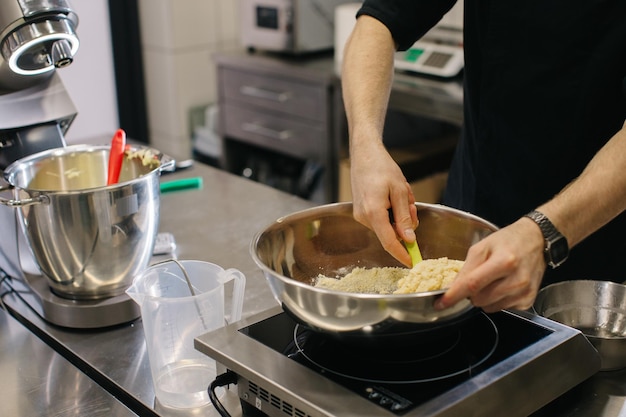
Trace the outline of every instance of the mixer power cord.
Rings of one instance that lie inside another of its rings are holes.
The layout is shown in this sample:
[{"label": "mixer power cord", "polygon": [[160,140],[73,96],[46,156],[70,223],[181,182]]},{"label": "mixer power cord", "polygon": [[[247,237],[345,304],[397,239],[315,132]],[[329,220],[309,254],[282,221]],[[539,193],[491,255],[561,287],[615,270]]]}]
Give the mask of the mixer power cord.
[{"label": "mixer power cord", "polygon": [[231,384],[237,384],[238,375],[228,369],[225,373],[218,375],[214,381],[209,385],[208,392],[209,397],[212,403],[219,414],[223,417],[232,417],[229,413],[221,403],[218,398],[215,392],[217,388],[230,385]]},{"label": "mixer power cord", "polygon": [[19,296],[20,293],[26,293],[26,291],[22,291],[14,289],[12,285],[12,281],[22,281],[18,278],[16,278],[8,274],[4,269],[0,267],[0,309],[8,311],[4,302],[4,297],[10,294],[15,294]]},{"label": "mixer power cord", "polygon": [[6,311],[6,307],[4,304],[3,298],[8,294],[12,292],[13,291],[11,287],[9,286],[8,282],[9,280],[10,282],[11,278],[1,267],[0,270],[0,291],[5,286],[9,288],[9,289],[0,293],[0,308]]}]

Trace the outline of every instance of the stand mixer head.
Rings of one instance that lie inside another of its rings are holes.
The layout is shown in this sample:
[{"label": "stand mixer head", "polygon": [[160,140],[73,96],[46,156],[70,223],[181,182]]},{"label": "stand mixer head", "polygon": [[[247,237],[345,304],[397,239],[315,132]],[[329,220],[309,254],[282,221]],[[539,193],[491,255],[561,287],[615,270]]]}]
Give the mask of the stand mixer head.
[{"label": "stand mixer head", "polygon": [[64,134],[75,117],[77,111],[56,73],[56,69],[64,67],[71,64],[79,46],[79,41],[75,31],[78,24],[78,18],[66,0],[0,0],[0,170],[16,160],[34,153],[53,148],[65,146]]}]

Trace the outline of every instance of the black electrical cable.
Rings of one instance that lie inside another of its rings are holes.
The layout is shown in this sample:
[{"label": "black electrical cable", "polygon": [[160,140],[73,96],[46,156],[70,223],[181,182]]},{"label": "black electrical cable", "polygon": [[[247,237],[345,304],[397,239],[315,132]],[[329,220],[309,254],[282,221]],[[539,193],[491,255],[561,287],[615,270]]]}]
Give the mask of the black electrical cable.
[{"label": "black electrical cable", "polygon": [[1,293],[0,294],[0,308],[6,311],[8,311],[5,306],[3,300],[6,295],[11,293],[15,291],[13,289],[10,285],[9,281],[13,278],[5,272],[4,269],[0,268],[0,288],[4,287],[3,286],[8,288],[7,290]]},{"label": "black electrical cable", "polygon": [[14,294],[33,312],[38,316],[43,319],[44,318],[37,309],[36,309],[21,296],[21,294],[31,294],[33,290],[29,289],[17,289],[12,285],[14,281],[17,282],[23,282],[24,280],[8,274],[4,269],[0,267],[0,289],[4,288],[5,289],[0,295],[0,309],[10,312],[6,305],[4,301],[4,297],[10,294]]},{"label": "black electrical cable", "polygon": [[1,277],[0,283],[6,279],[10,279],[11,277],[1,266],[0,268],[0,279]]},{"label": "black electrical cable", "polygon": [[219,387],[226,386],[232,384],[236,384],[238,376],[233,372],[229,370],[222,374],[217,376],[215,380],[209,385],[208,392],[209,397],[212,403],[217,411],[221,417],[232,417],[221,403],[218,398],[215,391]]}]

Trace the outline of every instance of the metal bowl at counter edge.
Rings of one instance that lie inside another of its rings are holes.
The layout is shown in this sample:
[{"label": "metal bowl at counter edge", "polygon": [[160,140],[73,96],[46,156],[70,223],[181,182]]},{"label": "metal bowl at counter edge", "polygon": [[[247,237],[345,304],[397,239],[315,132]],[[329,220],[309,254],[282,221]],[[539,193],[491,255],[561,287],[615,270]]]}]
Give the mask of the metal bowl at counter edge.
[{"label": "metal bowl at counter edge", "polygon": [[[411,294],[368,294],[343,292],[313,287],[314,279],[321,274],[331,277],[344,276],[356,267],[394,267],[403,266],[386,252],[373,232],[355,220],[352,213],[352,203],[335,203],[303,210],[280,218],[256,235],[251,244],[250,252],[254,261],[262,270],[276,299],[282,306],[284,311],[312,330],[348,337],[412,334],[448,325],[463,320],[477,310],[467,299],[446,310],[438,311],[433,308],[434,300],[443,294],[444,290]],[[446,257],[453,259],[464,260],[469,247],[498,229],[495,225],[469,213],[436,204],[416,203],[420,223],[415,233],[424,259]]]},{"label": "metal bowl at counter edge", "polygon": [[535,313],[550,319],[580,330],[598,351],[601,358],[601,370],[605,371],[626,368],[626,285],[609,281],[589,280],[571,280],[548,285],[539,291],[533,306]]},{"label": "metal bowl at counter edge", "polygon": [[161,171],[173,168],[174,160],[151,148],[140,146],[131,147],[132,151],[146,150],[155,155],[157,163],[145,165],[137,158],[124,158],[118,184],[106,186],[109,146],[74,145],[45,151],[17,160],[4,170],[4,177],[13,190],[14,200],[0,198],[0,204],[17,208],[21,226],[36,263],[55,293],[68,299],[99,299],[122,294],[131,283],[134,276],[146,267],[151,257],[158,229],[160,200],[159,179]]}]

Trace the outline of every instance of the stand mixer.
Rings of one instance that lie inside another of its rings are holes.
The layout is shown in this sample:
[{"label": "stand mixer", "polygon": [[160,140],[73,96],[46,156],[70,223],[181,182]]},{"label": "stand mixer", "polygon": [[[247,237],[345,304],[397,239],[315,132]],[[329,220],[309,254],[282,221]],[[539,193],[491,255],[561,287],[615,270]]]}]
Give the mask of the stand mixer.
[{"label": "stand mixer", "polygon": [[[78,24],[78,17],[66,0],[0,0],[0,169],[4,169],[13,162],[38,152],[66,146],[64,135],[78,113],[55,69],[71,65],[79,46],[79,40],[75,31]],[[126,295],[91,301],[81,301],[66,299],[55,294],[50,289],[45,278],[38,273],[36,265],[22,231],[17,225],[16,214],[10,207],[0,206],[0,228],[3,232],[0,238],[0,267],[8,274],[19,279],[12,282],[13,287],[23,286],[20,297],[38,312],[45,320],[57,325],[74,328],[99,328],[126,322],[138,317],[140,313],[136,304]]]},{"label": "stand mixer", "polygon": [[55,70],[71,64],[79,46],[79,41],[75,32],[78,21],[78,17],[64,0],[43,0],[35,1],[13,0],[3,0],[0,5],[0,167],[4,169],[10,163],[22,157],[44,150],[65,145],[63,135],[75,117],[76,111]]}]

